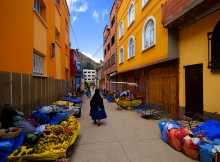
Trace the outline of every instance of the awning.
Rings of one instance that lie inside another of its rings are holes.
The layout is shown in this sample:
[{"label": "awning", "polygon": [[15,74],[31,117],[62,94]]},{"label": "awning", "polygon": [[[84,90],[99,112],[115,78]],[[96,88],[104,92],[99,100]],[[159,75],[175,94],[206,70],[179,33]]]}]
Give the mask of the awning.
[{"label": "awning", "polygon": [[137,87],[139,86],[135,83],[125,82],[116,82],[112,81],[109,83],[120,84],[126,84],[130,86],[137,86]]}]

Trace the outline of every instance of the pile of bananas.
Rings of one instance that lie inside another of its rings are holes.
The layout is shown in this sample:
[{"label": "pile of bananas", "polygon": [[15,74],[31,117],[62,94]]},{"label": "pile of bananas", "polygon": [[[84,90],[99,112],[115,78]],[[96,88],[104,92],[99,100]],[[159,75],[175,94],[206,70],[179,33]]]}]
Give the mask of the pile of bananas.
[{"label": "pile of bananas", "polygon": [[60,134],[64,132],[64,128],[60,125],[55,125],[52,130],[52,133],[56,134]]}]

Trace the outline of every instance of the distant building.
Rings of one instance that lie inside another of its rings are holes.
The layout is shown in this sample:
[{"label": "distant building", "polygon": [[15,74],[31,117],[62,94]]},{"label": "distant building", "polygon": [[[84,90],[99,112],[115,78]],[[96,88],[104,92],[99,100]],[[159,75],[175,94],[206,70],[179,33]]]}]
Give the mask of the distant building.
[{"label": "distant building", "polygon": [[85,81],[90,84],[92,84],[90,83],[96,84],[96,70],[88,69],[83,69],[84,81]]}]

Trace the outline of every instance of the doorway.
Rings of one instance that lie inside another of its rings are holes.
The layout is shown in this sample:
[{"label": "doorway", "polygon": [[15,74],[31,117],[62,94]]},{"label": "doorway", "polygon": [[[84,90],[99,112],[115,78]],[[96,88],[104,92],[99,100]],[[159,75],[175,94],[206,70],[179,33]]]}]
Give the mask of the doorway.
[{"label": "doorway", "polygon": [[186,108],[186,112],[190,114],[199,113],[203,113],[203,66],[202,64],[199,64],[195,65],[185,66],[185,90]]}]

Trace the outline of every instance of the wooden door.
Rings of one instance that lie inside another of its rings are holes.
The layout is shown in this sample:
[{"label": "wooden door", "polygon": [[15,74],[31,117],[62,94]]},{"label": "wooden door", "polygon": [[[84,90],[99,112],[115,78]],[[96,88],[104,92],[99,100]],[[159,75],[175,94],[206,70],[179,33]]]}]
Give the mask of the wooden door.
[{"label": "wooden door", "polygon": [[159,104],[164,106],[165,110],[165,113],[168,115],[174,115],[178,114],[178,77],[177,70],[175,66],[167,66],[155,69],[154,69],[149,72],[148,79],[148,99],[149,103]]},{"label": "wooden door", "polygon": [[186,112],[192,113],[203,113],[203,66],[202,64],[198,64],[196,65],[186,66],[185,69],[185,86]]}]

